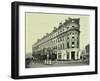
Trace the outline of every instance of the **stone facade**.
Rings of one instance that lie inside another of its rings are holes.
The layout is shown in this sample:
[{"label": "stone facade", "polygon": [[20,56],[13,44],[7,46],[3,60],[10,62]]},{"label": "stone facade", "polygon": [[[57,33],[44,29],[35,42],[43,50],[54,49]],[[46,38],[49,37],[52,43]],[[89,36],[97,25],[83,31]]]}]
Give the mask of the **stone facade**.
[{"label": "stone facade", "polygon": [[41,51],[44,49],[51,49],[53,53],[55,53],[57,56],[57,58],[55,59],[60,60],[75,60],[80,59],[80,18],[70,18],[70,17],[63,22],[64,23],[59,23],[59,27],[54,27],[54,29],[51,33],[47,33],[45,36],[40,39],[38,39],[36,43],[32,45],[33,54],[39,52],[40,52],[41,55],[42,53]]}]

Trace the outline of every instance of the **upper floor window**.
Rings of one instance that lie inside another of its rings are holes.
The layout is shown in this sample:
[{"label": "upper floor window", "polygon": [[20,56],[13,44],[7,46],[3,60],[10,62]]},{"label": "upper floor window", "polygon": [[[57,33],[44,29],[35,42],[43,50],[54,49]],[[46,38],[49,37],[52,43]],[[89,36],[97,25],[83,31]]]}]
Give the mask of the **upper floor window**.
[{"label": "upper floor window", "polygon": [[64,42],[62,45],[62,49],[64,49]]},{"label": "upper floor window", "polygon": [[72,48],[76,47],[75,46],[75,42],[72,42]]},{"label": "upper floor window", "polygon": [[60,41],[62,41],[62,38],[60,36]]},{"label": "upper floor window", "polygon": [[69,48],[69,42],[67,42],[67,48]]},{"label": "upper floor window", "polygon": [[57,42],[59,42],[59,38],[58,37]]},{"label": "upper floor window", "polygon": [[57,49],[57,46],[54,47]]},{"label": "upper floor window", "polygon": [[72,45],[76,44],[74,43],[76,42],[72,42]]},{"label": "upper floor window", "polygon": [[79,48],[79,41],[77,41],[77,48]]},{"label": "upper floor window", "polygon": [[62,36],[62,41],[64,41],[64,36]]}]

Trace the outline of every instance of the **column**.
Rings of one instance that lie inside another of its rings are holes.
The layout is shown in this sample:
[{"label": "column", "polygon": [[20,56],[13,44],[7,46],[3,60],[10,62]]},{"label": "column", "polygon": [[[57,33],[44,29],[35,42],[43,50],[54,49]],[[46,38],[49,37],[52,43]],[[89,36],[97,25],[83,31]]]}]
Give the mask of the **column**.
[{"label": "column", "polygon": [[78,55],[78,59],[80,59],[81,52],[79,50]]},{"label": "column", "polygon": [[69,53],[69,60],[71,60],[71,50]]}]

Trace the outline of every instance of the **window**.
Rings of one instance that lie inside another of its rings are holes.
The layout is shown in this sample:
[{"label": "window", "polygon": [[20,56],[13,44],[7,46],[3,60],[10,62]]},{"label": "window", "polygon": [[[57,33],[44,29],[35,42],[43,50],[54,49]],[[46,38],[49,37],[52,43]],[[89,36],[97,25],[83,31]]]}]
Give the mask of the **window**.
[{"label": "window", "polygon": [[75,42],[72,42],[72,48],[76,47],[75,46]]},{"label": "window", "polygon": [[62,41],[62,38],[60,36],[60,41]]},{"label": "window", "polygon": [[69,42],[67,42],[67,48],[69,48]]},{"label": "window", "polygon": [[58,53],[58,59],[61,59],[61,53]]},{"label": "window", "polygon": [[62,36],[62,41],[64,41],[64,36]]},{"label": "window", "polygon": [[71,37],[74,39],[74,36]]},{"label": "window", "polygon": [[72,42],[72,45],[76,43],[74,42]]},{"label": "window", "polygon": [[64,42],[62,45],[62,49],[64,49]]},{"label": "window", "polygon": [[58,50],[60,50],[59,45],[58,46]]},{"label": "window", "polygon": [[58,41],[59,43],[59,39],[58,37]]},{"label": "window", "polygon": [[74,27],[76,26],[71,26]]},{"label": "window", "polygon": [[79,48],[79,42],[77,40],[77,48]]},{"label": "window", "polygon": [[57,45],[56,48],[57,50]]},{"label": "window", "polygon": [[57,43],[57,39],[55,39],[55,43]]},{"label": "window", "polygon": [[77,51],[77,56],[78,58],[79,54]]}]

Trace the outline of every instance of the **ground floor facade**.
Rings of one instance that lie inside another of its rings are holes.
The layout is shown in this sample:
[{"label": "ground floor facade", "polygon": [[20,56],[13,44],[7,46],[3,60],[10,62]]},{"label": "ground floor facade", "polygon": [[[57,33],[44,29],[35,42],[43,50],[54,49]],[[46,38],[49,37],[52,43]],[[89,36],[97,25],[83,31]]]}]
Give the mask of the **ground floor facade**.
[{"label": "ground floor facade", "polygon": [[58,50],[57,53],[57,60],[79,60],[81,55],[80,52],[80,50],[78,49],[65,49],[63,50]]}]

